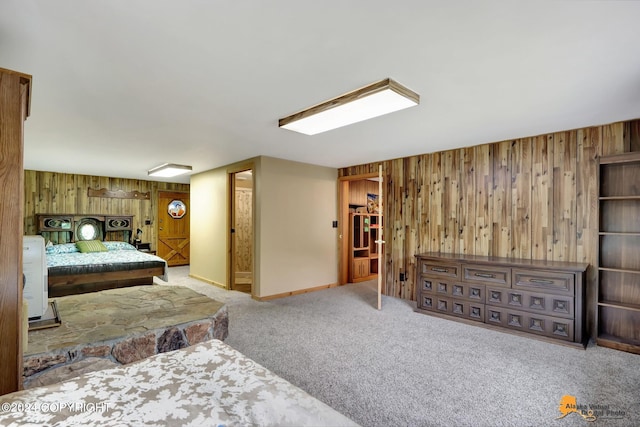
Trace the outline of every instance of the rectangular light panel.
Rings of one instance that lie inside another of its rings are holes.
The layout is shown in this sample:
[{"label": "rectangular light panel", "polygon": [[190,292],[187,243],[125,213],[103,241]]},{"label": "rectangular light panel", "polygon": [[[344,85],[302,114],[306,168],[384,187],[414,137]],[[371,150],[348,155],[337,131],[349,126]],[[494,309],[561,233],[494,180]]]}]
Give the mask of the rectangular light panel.
[{"label": "rectangular light panel", "polygon": [[309,108],[293,115],[279,120],[279,127],[309,135],[313,135],[365,120],[411,107],[419,104],[419,95],[390,79],[386,79],[381,81]]}]

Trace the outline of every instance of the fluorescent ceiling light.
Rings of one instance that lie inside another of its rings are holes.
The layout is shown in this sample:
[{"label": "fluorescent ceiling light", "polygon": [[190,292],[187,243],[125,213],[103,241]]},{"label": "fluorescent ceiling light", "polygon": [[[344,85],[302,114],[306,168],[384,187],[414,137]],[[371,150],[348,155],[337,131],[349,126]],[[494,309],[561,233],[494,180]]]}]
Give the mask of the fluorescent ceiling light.
[{"label": "fluorescent ceiling light", "polygon": [[148,175],[155,177],[172,177],[186,173],[191,172],[192,168],[191,166],[179,165],[175,164],[165,163],[165,164],[158,166],[148,170]]},{"label": "fluorescent ceiling light", "polygon": [[419,104],[419,95],[407,88],[388,78],[314,106],[279,120],[279,127],[309,135],[316,134],[358,122],[414,106]]}]

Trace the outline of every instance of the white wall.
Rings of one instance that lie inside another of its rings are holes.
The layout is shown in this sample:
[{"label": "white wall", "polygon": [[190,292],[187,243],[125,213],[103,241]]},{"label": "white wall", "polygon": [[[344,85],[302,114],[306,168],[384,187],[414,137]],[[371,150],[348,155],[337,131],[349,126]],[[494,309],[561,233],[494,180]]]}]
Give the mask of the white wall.
[{"label": "white wall", "polygon": [[227,173],[225,168],[220,168],[191,176],[190,183],[190,203],[191,207],[190,228],[190,274],[195,277],[226,286],[227,255],[226,251],[227,243]]},{"label": "white wall", "polygon": [[228,173],[249,162],[253,165],[255,202],[254,221],[254,275],[253,292],[255,297],[268,297],[338,283],[337,229],[332,228],[332,221],[337,220],[337,169],[329,168],[262,156],[253,159],[191,176],[191,259],[190,274],[195,277],[226,286],[227,282]]},{"label": "white wall", "polygon": [[332,228],[332,221],[337,220],[337,170],[335,169],[261,156],[261,167],[256,180],[256,193],[259,213],[257,217],[259,224],[259,240],[256,245],[259,250],[260,287],[258,297],[264,297],[338,283],[337,229]]}]

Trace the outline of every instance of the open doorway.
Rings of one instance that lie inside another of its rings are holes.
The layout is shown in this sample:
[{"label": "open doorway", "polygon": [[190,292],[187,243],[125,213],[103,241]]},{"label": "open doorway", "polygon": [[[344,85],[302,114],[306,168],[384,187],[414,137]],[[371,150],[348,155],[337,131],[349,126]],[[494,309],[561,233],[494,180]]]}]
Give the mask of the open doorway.
[{"label": "open doorway", "polygon": [[378,278],[379,308],[382,282],[384,278],[383,265],[383,236],[382,187],[381,182],[382,174],[381,170],[377,173],[373,173],[355,176],[343,177],[339,179],[339,231],[340,239],[339,284],[353,283]]},{"label": "open doorway", "polygon": [[229,276],[229,285],[230,289],[252,294],[253,276],[253,243],[254,239],[253,232],[253,218],[254,182],[252,169],[247,169],[229,174],[230,186],[229,202],[230,210],[230,221],[231,227],[230,231]]}]

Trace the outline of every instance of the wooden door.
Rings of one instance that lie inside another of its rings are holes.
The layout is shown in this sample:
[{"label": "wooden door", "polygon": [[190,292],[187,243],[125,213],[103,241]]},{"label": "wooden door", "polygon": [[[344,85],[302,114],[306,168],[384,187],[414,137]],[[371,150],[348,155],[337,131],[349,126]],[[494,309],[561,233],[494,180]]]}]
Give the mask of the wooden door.
[{"label": "wooden door", "polygon": [[233,196],[231,221],[232,227],[231,237],[232,247],[232,274],[231,287],[233,290],[250,293],[253,281],[253,174],[250,169],[249,171],[235,172],[232,179],[233,182],[232,191]]},{"label": "wooden door", "polygon": [[169,266],[189,265],[190,261],[190,214],[189,193],[177,192],[170,192],[158,191],[158,234],[157,255],[166,260]]},{"label": "wooden door", "polygon": [[[374,242],[377,246],[377,251],[378,255],[377,264],[378,271],[377,306],[379,311],[382,307],[382,289],[384,284],[383,281],[385,277],[383,270],[384,266],[383,259],[384,244],[383,235],[383,224],[384,214],[379,218],[378,233],[376,241]],[[379,189],[379,211],[381,215],[384,211],[383,177],[382,170],[382,165],[379,165],[378,177]]]}]

